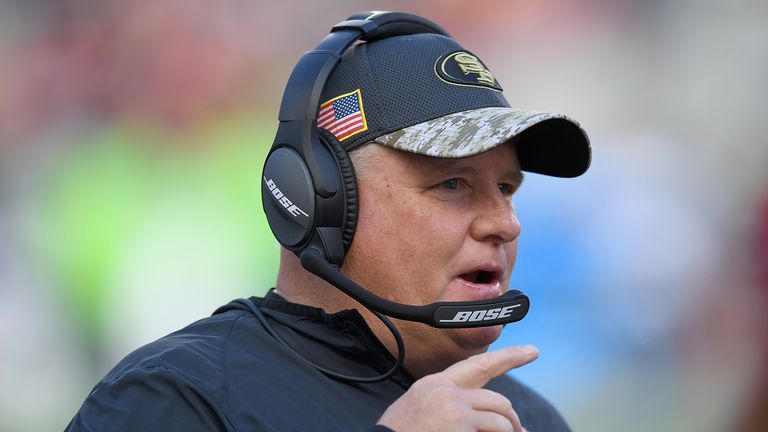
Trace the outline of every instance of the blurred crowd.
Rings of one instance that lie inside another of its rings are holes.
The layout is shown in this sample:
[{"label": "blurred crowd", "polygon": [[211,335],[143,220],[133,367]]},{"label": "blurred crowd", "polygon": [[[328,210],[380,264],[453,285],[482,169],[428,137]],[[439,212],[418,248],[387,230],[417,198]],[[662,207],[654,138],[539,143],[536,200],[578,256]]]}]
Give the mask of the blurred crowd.
[{"label": "blurred crowd", "polygon": [[495,346],[530,342],[542,349],[540,360],[513,373],[556,403],[576,431],[764,431],[768,429],[768,150],[763,125],[768,108],[768,4],[757,0],[646,1],[638,0],[554,0],[543,2],[487,0],[268,2],[264,1],[140,0],[11,0],[0,3],[0,288],[0,431],[62,430],[95,382],[128,351],[204,316],[232,298],[261,294],[273,285],[279,252],[261,212],[259,180],[263,159],[271,143],[284,84],[299,55],[313,47],[337,21],[363,10],[401,10],[424,15],[440,24],[491,68],[514,107],[564,112],[579,120],[593,139],[593,165],[587,175],[569,182],[530,175],[515,201],[524,228],[512,286],[530,294],[533,309],[523,322],[509,326]]}]

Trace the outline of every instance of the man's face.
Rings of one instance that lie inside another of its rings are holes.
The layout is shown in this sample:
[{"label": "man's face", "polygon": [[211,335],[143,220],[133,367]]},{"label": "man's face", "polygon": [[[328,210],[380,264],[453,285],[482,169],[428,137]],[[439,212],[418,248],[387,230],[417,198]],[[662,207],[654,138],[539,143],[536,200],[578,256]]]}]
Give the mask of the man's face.
[{"label": "man's face", "polygon": [[[515,258],[520,227],[510,198],[521,184],[522,176],[516,154],[511,144],[504,144],[477,156],[460,159],[441,159],[413,154],[379,146],[372,154],[358,180],[360,206],[357,230],[342,270],[364,287],[385,298],[404,304],[422,305],[439,301],[461,301],[486,299],[498,296],[507,290]],[[436,329],[423,324],[401,321],[398,325],[408,345],[408,351],[439,354],[453,361],[485,350],[500,334],[501,326],[456,330]]]}]

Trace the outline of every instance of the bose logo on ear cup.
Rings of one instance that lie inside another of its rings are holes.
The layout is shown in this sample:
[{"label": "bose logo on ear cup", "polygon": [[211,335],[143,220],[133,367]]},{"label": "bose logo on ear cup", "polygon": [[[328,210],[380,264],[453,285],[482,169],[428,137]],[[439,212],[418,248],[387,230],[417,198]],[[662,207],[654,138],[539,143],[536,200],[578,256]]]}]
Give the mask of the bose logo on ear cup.
[{"label": "bose logo on ear cup", "polygon": [[299,217],[299,214],[302,214],[309,219],[309,215],[298,207],[289,199],[284,194],[276,185],[272,179],[267,180],[266,177],[263,177],[264,181],[274,197],[285,209],[295,217]]}]

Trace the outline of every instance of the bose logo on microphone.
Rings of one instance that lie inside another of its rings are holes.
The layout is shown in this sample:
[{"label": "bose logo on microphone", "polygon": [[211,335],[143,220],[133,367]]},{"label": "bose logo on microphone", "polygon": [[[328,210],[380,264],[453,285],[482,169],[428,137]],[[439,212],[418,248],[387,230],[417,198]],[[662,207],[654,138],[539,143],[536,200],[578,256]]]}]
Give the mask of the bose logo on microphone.
[{"label": "bose logo on microphone", "polygon": [[265,176],[263,178],[267,186],[272,193],[276,200],[286,208],[289,213],[290,213],[296,218],[300,213],[309,218],[309,215],[294,204],[291,200],[287,198],[284,194],[276,185],[272,179],[267,180]]},{"label": "bose logo on microphone", "polygon": [[522,306],[519,304],[514,305],[501,308],[497,308],[484,310],[466,311],[458,311],[452,319],[443,319],[439,321],[448,323],[457,322],[473,322],[507,318],[511,315],[513,309]]}]

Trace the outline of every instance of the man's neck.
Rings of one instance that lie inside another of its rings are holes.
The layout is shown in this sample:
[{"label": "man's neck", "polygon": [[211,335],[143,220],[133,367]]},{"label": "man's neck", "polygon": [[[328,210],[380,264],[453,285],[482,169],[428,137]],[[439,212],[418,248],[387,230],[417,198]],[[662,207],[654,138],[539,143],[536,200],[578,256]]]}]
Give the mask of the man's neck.
[{"label": "man's neck", "polygon": [[[278,274],[275,292],[290,302],[321,308],[327,313],[334,313],[348,309],[356,309],[361,315],[373,333],[393,356],[397,356],[397,345],[391,332],[375,314],[330,284],[302,268],[297,256],[283,249],[281,256],[281,262]],[[444,350],[425,349],[423,345],[409,336],[419,333],[419,327],[425,324],[392,319],[392,321],[400,332],[406,346],[405,368],[413,377],[417,378],[440,371],[463,358],[450,358],[440,352],[449,353],[457,351],[448,347]]]}]

